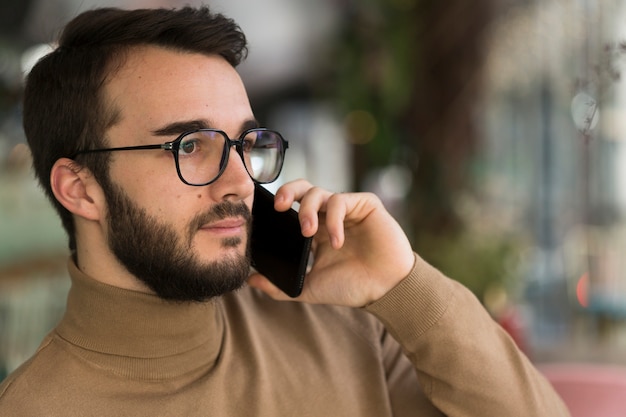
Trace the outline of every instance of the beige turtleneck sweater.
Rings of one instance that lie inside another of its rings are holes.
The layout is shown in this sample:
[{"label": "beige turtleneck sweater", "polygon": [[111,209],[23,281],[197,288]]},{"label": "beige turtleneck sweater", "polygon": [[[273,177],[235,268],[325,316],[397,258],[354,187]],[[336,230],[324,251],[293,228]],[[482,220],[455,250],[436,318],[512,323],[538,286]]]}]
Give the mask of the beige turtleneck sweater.
[{"label": "beige turtleneck sweater", "polygon": [[0,417],[41,416],[178,416],[377,416],[459,416],[556,417],[569,415],[557,395],[467,290],[417,258],[416,267],[406,279],[382,299],[362,310],[274,301],[250,287],[208,303],[168,303],[156,297],[105,285],[85,276],[70,262],[72,282],[66,313],[59,325],[47,336],[34,356],[0,384]]}]

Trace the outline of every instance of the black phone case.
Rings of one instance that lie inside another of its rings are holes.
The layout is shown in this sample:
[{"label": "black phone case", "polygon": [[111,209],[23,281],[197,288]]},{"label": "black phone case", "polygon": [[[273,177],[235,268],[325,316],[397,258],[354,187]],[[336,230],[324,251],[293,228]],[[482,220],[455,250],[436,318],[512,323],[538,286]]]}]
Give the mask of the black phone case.
[{"label": "black phone case", "polygon": [[255,187],[255,195],[252,211],[251,258],[253,267],[267,278],[285,293],[291,297],[297,297],[302,292],[312,240],[302,235],[297,212],[292,209],[285,212],[279,212],[274,209],[274,194],[258,184]]}]

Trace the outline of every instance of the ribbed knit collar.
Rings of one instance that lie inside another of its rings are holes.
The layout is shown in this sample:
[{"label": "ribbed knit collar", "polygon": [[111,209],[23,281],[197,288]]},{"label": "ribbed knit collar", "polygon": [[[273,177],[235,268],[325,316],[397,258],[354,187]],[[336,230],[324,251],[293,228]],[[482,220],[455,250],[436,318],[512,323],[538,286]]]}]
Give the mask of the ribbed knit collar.
[{"label": "ribbed knit collar", "polygon": [[78,348],[76,352],[87,360],[120,375],[130,378],[155,380],[174,377],[210,366],[217,360],[222,344],[224,326],[219,301],[183,303],[167,302],[153,295],[123,289],[102,283],[84,275],[71,260],[69,270],[72,281],[65,314],[57,329],[58,336]]}]

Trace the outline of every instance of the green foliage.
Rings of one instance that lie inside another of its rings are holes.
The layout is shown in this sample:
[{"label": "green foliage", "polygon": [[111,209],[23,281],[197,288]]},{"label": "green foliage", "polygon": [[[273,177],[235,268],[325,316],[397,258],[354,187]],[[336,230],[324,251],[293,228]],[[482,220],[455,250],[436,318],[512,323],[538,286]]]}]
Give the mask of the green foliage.
[{"label": "green foliage", "polygon": [[420,238],[415,245],[417,252],[428,262],[439,269],[446,275],[460,282],[469,288],[482,301],[486,291],[494,284],[501,284],[516,280],[516,263],[521,246],[520,242],[508,237],[486,235],[467,230],[456,235],[431,235]]},{"label": "green foliage", "polygon": [[370,0],[353,7],[345,14],[346,18],[337,45],[332,63],[336,88],[333,93],[343,107],[347,116],[354,111],[367,112],[375,122],[375,131],[365,140],[354,139],[354,143],[364,147],[368,165],[372,167],[386,165],[392,162],[394,151],[406,135],[401,120],[404,116],[409,105],[413,86],[415,70],[416,27],[412,11],[415,7],[415,1],[409,0],[383,1]]}]

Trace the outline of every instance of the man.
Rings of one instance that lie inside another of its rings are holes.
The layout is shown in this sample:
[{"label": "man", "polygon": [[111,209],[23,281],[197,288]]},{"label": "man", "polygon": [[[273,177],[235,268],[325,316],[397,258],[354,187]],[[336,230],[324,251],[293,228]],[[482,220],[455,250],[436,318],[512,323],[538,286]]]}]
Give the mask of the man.
[{"label": "man", "polygon": [[255,183],[275,180],[283,157],[265,158],[252,170],[251,153],[264,151],[254,143],[261,135],[277,148],[286,145],[278,133],[258,128],[236,66],[246,53],[245,37],[232,21],[205,8],[175,10],[95,10],[82,14],[66,26],[57,49],[32,68],[25,91],[24,124],[38,178],[59,212],[70,239],[72,285],[64,318],[43,342],[36,354],[0,385],[0,416],[349,416],[566,416],[567,412],[557,395],[466,289],[443,276],[413,253],[405,234],[374,195],[353,193],[334,194],[299,179],[280,187],[274,205],[281,212],[298,200],[302,234],[314,237],[314,260],[301,296],[291,302],[263,276],[249,273],[247,246]]}]

